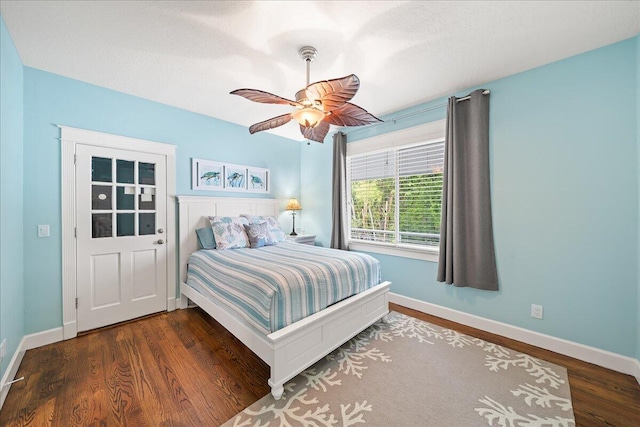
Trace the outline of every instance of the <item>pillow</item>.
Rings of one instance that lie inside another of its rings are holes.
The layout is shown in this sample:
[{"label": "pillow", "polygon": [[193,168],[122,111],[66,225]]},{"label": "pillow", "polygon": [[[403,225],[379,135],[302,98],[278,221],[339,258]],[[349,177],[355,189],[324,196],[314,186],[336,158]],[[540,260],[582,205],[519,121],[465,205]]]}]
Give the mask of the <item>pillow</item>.
[{"label": "pillow", "polygon": [[272,239],[270,234],[268,230],[268,226],[266,222],[264,222],[257,224],[243,224],[250,243],[250,248],[256,248],[266,246],[274,245],[275,243]]},{"label": "pillow", "polygon": [[196,230],[197,238],[199,246],[203,249],[216,249],[216,244],[214,236],[212,226],[206,227],[200,228]]},{"label": "pillow", "polygon": [[217,249],[221,250],[250,247],[250,244],[248,238],[244,229],[243,225],[248,223],[247,219],[240,217],[223,217],[218,216],[214,217],[208,217],[211,223]]},{"label": "pillow", "polygon": [[275,216],[257,216],[246,214],[242,214],[241,216],[247,219],[250,224],[258,224],[262,222],[266,222],[268,230],[274,243],[282,242],[286,242],[286,235],[281,229],[277,219]]}]

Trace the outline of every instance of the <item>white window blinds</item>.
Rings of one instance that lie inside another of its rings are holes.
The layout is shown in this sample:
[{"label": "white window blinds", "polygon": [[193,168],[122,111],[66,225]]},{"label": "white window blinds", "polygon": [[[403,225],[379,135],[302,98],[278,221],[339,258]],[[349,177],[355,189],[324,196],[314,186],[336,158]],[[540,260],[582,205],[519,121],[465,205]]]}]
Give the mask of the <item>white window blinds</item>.
[{"label": "white window blinds", "polygon": [[438,247],[439,243],[441,204],[442,178],[444,159],[444,142],[441,140],[407,147],[391,148],[373,153],[353,155],[348,158],[348,174],[350,194],[350,238],[354,240],[385,243],[400,246]]}]

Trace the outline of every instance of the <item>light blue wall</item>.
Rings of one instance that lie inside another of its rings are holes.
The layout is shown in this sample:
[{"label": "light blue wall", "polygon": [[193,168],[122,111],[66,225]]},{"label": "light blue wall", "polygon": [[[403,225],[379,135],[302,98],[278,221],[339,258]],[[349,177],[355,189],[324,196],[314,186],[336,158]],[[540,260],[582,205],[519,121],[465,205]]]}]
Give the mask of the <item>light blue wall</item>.
[{"label": "light blue wall", "polygon": [[[493,293],[449,287],[434,281],[436,264],[373,254],[382,261],[384,278],[394,281],[394,292],[581,343],[640,358],[640,292],[638,244],[639,179],[638,81],[640,49],[635,38],[481,86],[491,89],[491,155],[495,237],[501,290]],[[56,123],[177,145],[177,193],[196,194],[190,190],[190,158],[199,157],[271,168],[275,177],[272,196],[284,199],[299,194],[303,206],[298,227],[317,234],[319,243],[328,247],[331,222],[331,136],[322,144],[306,145],[262,133],[250,137],[243,127],[22,66],[2,22],[2,139],[0,184],[2,253],[0,333],[4,334],[11,314],[11,338],[61,326],[60,151]],[[443,107],[423,115],[353,133],[350,141],[443,118]],[[20,237],[6,239],[24,224],[24,254],[38,262],[38,268],[24,265]],[[545,320],[539,322],[529,317],[530,303],[545,305]],[[36,224],[51,224],[51,238],[36,239]],[[412,108],[416,110],[445,103],[440,99]],[[23,167],[21,142],[23,134],[25,158]],[[5,126],[8,114],[15,125]],[[22,302],[22,282],[27,303]],[[13,251],[5,252],[9,241]],[[13,275],[10,283],[4,276]]]},{"label": "light blue wall", "polygon": [[[25,269],[25,294],[28,302],[26,306],[25,330],[27,334],[62,326],[61,299],[61,218],[60,214],[61,184],[59,129],[53,125],[59,124],[177,145],[177,193],[239,197],[239,193],[220,193],[196,192],[191,190],[191,158],[195,157],[268,168],[272,169],[272,193],[268,196],[284,199],[300,192],[300,143],[265,133],[249,135],[247,128],[209,117],[193,113],[34,69],[25,67],[24,82],[24,134],[26,158],[24,185],[25,191],[24,214],[24,243],[29,262]],[[37,224],[51,224],[51,238],[37,238]],[[221,94],[219,98],[210,102],[223,102],[228,94]],[[240,196],[252,197],[249,193]]]},{"label": "light blue wall", "polygon": [[0,379],[4,375],[9,361],[15,352],[24,334],[24,313],[23,242],[22,236],[23,216],[23,66],[10,35],[0,15],[0,340],[7,339],[7,356],[0,367]]},{"label": "light blue wall", "polygon": [[[637,74],[637,42],[635,38],[483,85],[491,91],[490,143],[494,228],[500,291],[490,292],[449,286],[435,281],[437,263],[371,254],[381,260],[383,277],[393,282],[392,292],[629,356],[637,355],[638,326],[638,178],[636,82]],[[314,212],[305,212],[305,221],[318,226],[322,244],[328,245],[330,221],[330,194],[331,144],[326,142],[309,150],[302,147],[303,200],[313,199]],[[442,107],[425,115],[352,133],[350,141],[404,127],[443,118],[446,110]],[[543,305],[545,318],[541,321],[530,317],[531,303]],[[444,98],[412,108],[419,109],[446,103]]]},{"label": "light blue wall", "polygon": [[[637,70],[636,79],[636,92],[637,96],[636,101],[636,109],[637,115],[636,119],[637,139],[638,153],[639,175],[640,173],[640,33],[636,38],[636,72]],[[639,228],[639,250],[638,257],[639,255],[638,264],[638,286],[637,295],[638,299],[637,308],[637,345],[636,358],[640,361],[640,225]],[[639,225],[640,223],[640,208],[639,210]],[[639,179],[640,181],[640,174]]]}]

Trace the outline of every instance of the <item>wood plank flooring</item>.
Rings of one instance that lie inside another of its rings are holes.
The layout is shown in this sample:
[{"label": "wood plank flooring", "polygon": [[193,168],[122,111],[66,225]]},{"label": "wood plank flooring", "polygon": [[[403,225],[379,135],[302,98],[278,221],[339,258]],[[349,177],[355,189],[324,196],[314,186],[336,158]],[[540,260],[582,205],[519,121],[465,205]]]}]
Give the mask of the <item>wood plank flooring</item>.
[{"label": "wood plank flooring", "polygon": [[[26,380],[13,385],[0,414],[0,426],[218,426],[270,391],[267,384],[269,367],[199,308],[175,311],[104,329],[70,340],[27,351],[16,377],[25,376]],[[553,362],[568,369],[577,426],[640,426],[640,387],[634,378],[545,350],[431,316],[392,304],[391,309]]]}]

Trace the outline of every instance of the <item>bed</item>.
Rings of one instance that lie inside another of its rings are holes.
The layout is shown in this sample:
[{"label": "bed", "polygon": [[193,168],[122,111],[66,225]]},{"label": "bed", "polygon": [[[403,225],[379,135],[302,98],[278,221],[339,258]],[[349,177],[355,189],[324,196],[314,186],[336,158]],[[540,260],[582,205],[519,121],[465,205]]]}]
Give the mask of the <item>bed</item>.
[{"label": "bed", "polygon": [[[270,327],[246,320],[229,307],[225,300],[210,292],[205,292],[192,280],[187,283],[187,266],[190,255],[199,250],[195,230],[209,225],[208,216],[237,216],[241,214],[262,215],[279,215],[279,202],[274,199],[221,198],[189,196],[178,196],[179,212],[180,308],[187,308],[189,299],[214,318],[270,366],[271,374],[269,381],[272,395],[277,399],[282,396],[286,382],[360,332],[388,314],[388,302],[389,282],[380,283],[283,327]],[[294,243],[283,244],[281,250],[285,250],[286,246],[298,245]]]}]

